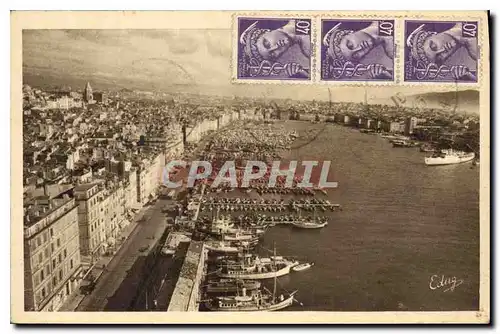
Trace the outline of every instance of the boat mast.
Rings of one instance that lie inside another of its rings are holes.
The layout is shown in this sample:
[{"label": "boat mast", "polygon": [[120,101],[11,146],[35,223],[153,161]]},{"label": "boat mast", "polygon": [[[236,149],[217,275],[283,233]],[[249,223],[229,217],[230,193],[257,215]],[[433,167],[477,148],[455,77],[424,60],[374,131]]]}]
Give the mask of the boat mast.
[{"label": "boat mast", "polygon": [[276,249],[274,241],[273,243],[274,254],[273,258],[274,268],[273,268],[275,273],[274,276],[273,294],[273,303],[275,302],[276,298],[276,293],[277,275],[276,258]]}]

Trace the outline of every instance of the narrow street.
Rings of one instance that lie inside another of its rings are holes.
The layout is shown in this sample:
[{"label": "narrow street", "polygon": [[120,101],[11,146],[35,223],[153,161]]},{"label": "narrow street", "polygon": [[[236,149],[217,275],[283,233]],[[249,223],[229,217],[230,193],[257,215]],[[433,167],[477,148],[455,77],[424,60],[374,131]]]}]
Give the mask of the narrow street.
[{"label": "narrow street", "polygon": [[[164,199],[158,199],[155,204],[149,207],[141,220],[107,266],[98,281],[92,293],[84,298],[76,310],[79,311],[101,311],[106,309],[119,310],[126,310],[137,293],[137,286],[141,280],[131,280],[138,282],[133,282],[127,277],[133,272],[141,272],[148,254],[163,234],[167,226],[166,214],[162,212],[162,208],[166,205],[173,204],[172,200]],[[121,285],[128,282],[126,287]],[[141,250],[147,246],[148,250]],[[140,277],[143,275],[135,275]]]}]

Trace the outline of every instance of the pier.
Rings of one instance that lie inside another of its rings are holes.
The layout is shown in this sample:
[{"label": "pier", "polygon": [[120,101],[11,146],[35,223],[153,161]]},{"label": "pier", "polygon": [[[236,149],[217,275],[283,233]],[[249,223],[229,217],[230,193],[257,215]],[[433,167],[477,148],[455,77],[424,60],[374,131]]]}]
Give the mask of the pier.
[{"label": "pier", "polygon": [[203,242],[196,241],[192,241],[189,246],[172,296],[168,307],[168,311],[184,311],[194,312],[198,311],[199,289],[204,276],[205,261],[207,251],[204,246]]}]

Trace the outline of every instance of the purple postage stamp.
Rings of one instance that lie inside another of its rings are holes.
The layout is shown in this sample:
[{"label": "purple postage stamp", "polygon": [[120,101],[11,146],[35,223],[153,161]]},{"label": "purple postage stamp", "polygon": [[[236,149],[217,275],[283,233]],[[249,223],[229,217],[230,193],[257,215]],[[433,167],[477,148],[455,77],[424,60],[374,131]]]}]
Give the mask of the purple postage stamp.
[{"label": "purple postage stamp", "polygon": [[404,79],[409,82],[429,81],[440,82],[477,82],[478,77],[477,70],[478,46],[478,21],[451,22],[433,21],[405,21],[405,64]]},{"label": "purple postage stamp", "polygon": [[326,19],[321,22],[322,35],[321,56],[321,79],[325,81],[394,81],[394,53],[395,20],[334,20]]},{"label": "purple postage stamp", "polygon": [[311,19],[263,18],[238,18],[237,79],[275,80],[311,80]]}]

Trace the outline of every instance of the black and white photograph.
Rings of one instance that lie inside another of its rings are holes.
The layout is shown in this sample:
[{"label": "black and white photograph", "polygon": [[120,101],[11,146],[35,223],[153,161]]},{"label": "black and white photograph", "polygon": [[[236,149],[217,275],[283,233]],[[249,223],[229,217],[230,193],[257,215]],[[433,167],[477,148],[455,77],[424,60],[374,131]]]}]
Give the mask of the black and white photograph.
[{"label": "black and white photograph", "polygon": [[[134,27],[136,19],[148,20],[147,12],[122,21],[120,28],[82,28],[77,25],[64,28],[30,22],[29,13],[17,13],[13,21],[13,38],[19,42],[15,69],[20,81],[12,112],[13,124],[18,126],[16,161],[12,161],[13,202],[17,203],[12,216],[12,260],[17,322],[56,322],[59,315],[71,323],[116,312],[124,316],[112,323],[147,321],[169,323],[170,312],[190,312],[184,322],[197,318],[225,322],[225,315],[241,314],[244,323],[261,321],[252,312],[269,312],[266,322],[296,323],[324,317],[323,322],[342,322],[342,313],[394,317],[411,313],[416,322],[489,322],[489,254],[489,59],[477,57],[474,83],[448,80],[456,72],[464,76],[469,69],[459,64],[442,68],[427,67],[434,82],[405,82],[404,47],[410,39],[407,50],[438,60],[468,45],[466,39],[429,34],[425,29],[408,37],[403,30],[406,21],[416,21],[412,12],[371,12],[369,20],[384,22],[392,35],[394,66],[390,81],[379,82],[359,74],[384,70],[356,62],[383,40],[379,25],[357,31],[337,30],[330,34],[338,54],[349,55],[349,66],[341,70],[352,79],[346,82],[321,79],[321,66],[311,65],[308,80],[285,80],[273,71],[293,75],[303,70],[290,55],[287,64],[268,62],[296,49],[310,47],[311,64],[319,64],[323,17],[336,22],[335,12],[311,12],[203,13],[217,22],[200,29],[200,13],[168,12],[165,17],[187,22],[181,29],[158,24],[158,28]],[[450,12],[450,19],[431,12],[420,14],[427,21],[457,22],[454,28],[474,35],[474,48],[483,55],[489,54],[487,12]],[[244,35],[245,64],[257,64],[267,77],[244,82],[233,79],[243,56],[233,57],[240,46]],[[55,12],[47,20],[77,13]],[[237,26],[242,19],[254,24]],[[280,24],[267,28],[279,16]]]}]

